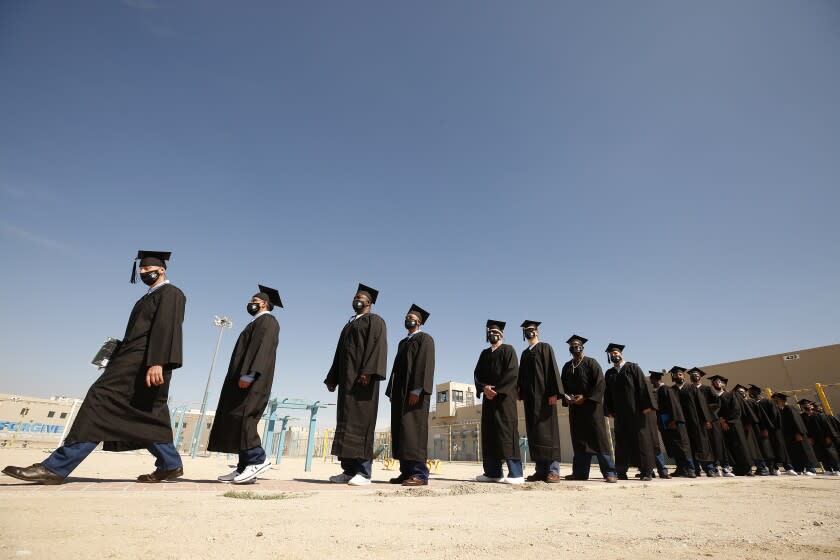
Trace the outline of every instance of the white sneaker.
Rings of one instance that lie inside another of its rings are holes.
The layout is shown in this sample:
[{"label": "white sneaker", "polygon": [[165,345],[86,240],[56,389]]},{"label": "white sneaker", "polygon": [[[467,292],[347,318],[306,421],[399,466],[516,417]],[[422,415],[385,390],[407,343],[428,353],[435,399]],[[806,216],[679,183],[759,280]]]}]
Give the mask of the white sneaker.
[{"label": "white sneaker", "polygon": [[241,484],[255,481],[258,475],[272,467],[270,461],[265,461],[264,463],[255,465],[249,465],[245,467],[246,468],[231,481],[235,484]]},{"label": "white sneaker", "polygon": [[816,476],[816,474],[812,472],[808,471],[804,471],[806,472],[802,473],[806,476]]},{"label": "white sneaker", "polygon": [[729,471],[725,471],[722,475],[724,477],[734,477],[737,476],[733,473]]},{"label": "white sneaker", "polygon": [[779,470],[778,469],[774,469],[770,471],[770,475],[773,476],[779,476],[780,474]]},{"label": "white sneaker", "polygon": [[834,471],[832,474],[833,476],[840,477],[840,471]]},{"label": "white sneaker", "polygon": [[224,474],[217,477],[217,480],[221,482],[231,482],[241,473],[237,470],[233,470],[233,471],[227,474]]},{"label": "white sneaker", "polygon": [[483,474],[475,477],[475,482],[490,483],[498,483],[503,481],[503,478],[499,478],[489,477]]},{"label": "white sneaker", "polygon": [[329,481],[333,483],[340,484],[345,484],[349,482],[353,477],[342,472],[340,474],[329,477]]},{"label": "white sneaker", "polygon": [[798,474],[795,470],[789,469],[785,470],[783,472],[784,475],[793,476],[798,476]]},{"label": "white sneaker", "polygon": [[351,478],[347,482],[347,484],[353,486],[363,486],[371,484],[371,480],[365,477],[360,474],[357,474]]},{"label": "white sneaker", "polygon": [[515,485],[519,485],[524,484],[525,480],[524,477],[507,477],[503,479],[502,478],[501,483],[506,484]]}]

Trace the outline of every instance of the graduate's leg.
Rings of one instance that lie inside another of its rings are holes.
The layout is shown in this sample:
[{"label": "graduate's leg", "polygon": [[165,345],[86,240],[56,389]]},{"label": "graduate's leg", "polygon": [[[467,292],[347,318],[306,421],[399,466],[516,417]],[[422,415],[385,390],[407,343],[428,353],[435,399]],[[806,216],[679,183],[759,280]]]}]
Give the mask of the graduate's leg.
[{"label": "graduate's leg", "polygon": [[360,458],[355,460],[356,466],[356,473],[361,475],[365,478],[370,479],[372,476],[372,466],[373,462],[372,459],[366,459]]},{"label": "graduate's leg", "polygon": [[55,474],[63,477],[67,477],[94,449],[98,446],[99,442],[74,442],[62,446],[55,450],[42,464],[46,469]]},{"label": "graduate's leg", "polygon": [[560,472],[560,462],[558,461],[553,461],[549,463],[548,472],[551,473],[555,474],[559,476]]},{"label": "graduate's leg", "polygon": [[236,469],[239,473],[243,472],[245,468],[248,464],[248,455],[247,450],[239,450],[238,455],[238,461]]},{"label": "graduate's leg", "polygon": [[252,465],[260,465],[265,463],[266,459],[266,455],[264,449],[260,446],[240,451],[240,456],[245,459],[245,466]]},{"label": "graduate's leg", "polygon": [[355,460],[346,458],[340,458],[339,459],[343,474],[351,477],[356,474],[356,467]]},{"label": "graduate's leg", "polygon": [[506,459],[506,462],[508,470],[508,478],[523,478],[523,470],[522,463],[521,459]]},{"label": "graduate's leg", "polygon": [[499,459],[484,457],[482,463],[483,464],[484,476],[491,478],[496,478],[500,479],[503,478],[502,461]]},{"label": "graduate's leg", "polygon": [[183,464],[180,455],[172,442],[168,443],[153,443],[147,446],[147,450],[156,457],[155,466],[157,470],[168,471],[174,470],[178,468],[182,468]]},{"label": "graduate's leg", "polygon": [[426,461],[412,461],[411,464],[411,469],[408,474],[413,477],[424,480],[429,480],[429,472],[428,465]]},{"label": "graduate's leg", "polygon": [[588,480],[591,464],[592,456],[587,453],[576,453],[573,457],[573,477]]},{"label": "graduate's leg", "polygon": [[548,473],[548,465],[551,463],[547,461],[538,460],[540,461],[534,461],[535,474],[537,477],[544,478]]},{"label": "graduate's leg", "polygon": [[612,476],[616,476],[616,467],[613,462],[611,456],[604,453],[598,453],[596,455],[602,475],[605,478]]},{"label": "graduate's leg", "polygon": [[664,453],[660,452],[655,455],[655,460],[657,472],[660,476],[667,475],[668,471],[665,461]]}]

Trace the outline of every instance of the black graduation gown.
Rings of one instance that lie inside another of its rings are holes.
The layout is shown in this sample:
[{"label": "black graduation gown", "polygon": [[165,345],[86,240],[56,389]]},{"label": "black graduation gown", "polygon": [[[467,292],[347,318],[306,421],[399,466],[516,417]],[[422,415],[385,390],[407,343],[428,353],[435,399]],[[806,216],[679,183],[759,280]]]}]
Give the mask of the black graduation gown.
[{"label": "black graduation gown", "polygon": [[727,422],[728,430],[723,430],[727,449],[732,459],[733,467],[744,472],[751,469],[753,458],[742,423],[742,399],[739,395],[726,391],[720,397],[720,404],[719,417]]},{"label": "black graduation gown", "polygon": [[[78,442],[104,442],[103,447],[105,451],[120,451],[144,448],[153,443],[172,443],[173,437],[170,414],[167,403],[172,371],[182,366],[182,328],[186,299],[182,291],[171,284],[164,284],[136,302],[129,318],[125,334],[104,371],[89,389],[65,441],[69,443]],[[153,365],[162,365],[164,384],[150,388],[146,386],[146,370]]]},{"label": "black graduation gown", "polygon": [[[232,453],[261,446],[261,442],[257,427],[264,412],[270,396],[274,376],[276,352],[279,338],[279,323],[271,313],[265,313],[251,321],[240,333],[230,359],[229,367],[222,388],[208,443],[208,451]],[[247,389],[241,389],[238,385],[240,377],[249,374],[255,375],[255,379]]]},{"label": "black graduation gown", "polygon": [[822,464],[825,469],[832,469],[836,468],[840,459],[834,444],[833,431],[833,426],[830,425],[826,416],[822,414],[814,412],[809,414],[803,414],[802,416],[810,437],[813,441],[812,444],[816,457]]},{"label": "black graduation gown", "polygon": [[691,444],[693,458],[699,463],[712,462],[716,459],[712,452],[709,430],[705,429],[705,423],[713,420],[705,399],[701,395],[696,386],[686,383],[678,389],[685,418],[686,428]]},{"label": "black graduation gown", "polygon": [[[400,460],[423,462],[427,461],[429,412],[431,396],[434,390],[435,351],[433,338],[424,332],[417,333],[400,341],[385,395],[391,400],[391,433],[392,457]],[[418,402],[415,406],[409,407],[407,400],[411,390],[421,389]]]},{"label": "black graduation gown", "polygon": [[518,394],[524,405],[525,419],[529,453],[534,461],[561,461],[560,435],[557,405],[549,405],[548,400],[550,396],[560,397],[560,372],[553,349],[548,343],[539,342],[532,348],[526,348],[522,353],[519,366],[518,385]]},{"label": "black graduation gown", "polygon": [[483,457],[489,459],[520,459],[516,386],[518,379],[518,364],[514,347],[503,343],[493,351],[489,348],[484,349],[481,353],[474,371],[474,379],[478,397],[484,397],[484,386],[491,385],[498,394],[491,400],[484,398],[481,414],[481,441]]},{"label": "black graduation gown", "polygon": [[760,408],[764,413],[764,417],[768,420],[767,429],[769,442],[773,451],[773,464],[779,463],[785,466],[789,465],[791,461],[786,447],[784,433],[782,429],[781,411],[775,403],[771,399],[763,398],[758,403]]},{"label": "black graduation gown", "polygon": [[712,420],[712,430],[709,431],[709,436],[710,444],[715,461],[718,465],[729,464],[731,460],[726,449],[725,442],[722,429],[718,420],[719,416],[720,402],[719,397],[711,386],[701,385],[698,389],[706,401]]},{"label": "black graduation gown", "polygon": [[561,375],[561,381],[565,394],[572,395],[582,395],[586,398],[581,405],[563,405],[569,407],[569,415],[570,431],[574,454],[610,454],[610,444],[604,417],[603,402],[605,387],[605,379],[599,363],[591,357],[584,356],[580,364],[573,368],[573,360],[566,362],[563,367]]},{"label": "black graduation gown", "polygon": [[[654,470],[655,466],[654,450],[647,419],[655,414],[653,399],[649,385],[641,368],[636,363],[626,362],[619,371],[614,366],[605,373],[604,414],[614,416],[615,434],[615,466],[634,466],[639,468],[641,472],[646,473]],[[647,414],[641,411],[651,409]]]},{"label": "black graduation gown", "polygon": [[[782,430],[784,434],[786,447],[792,463],[797,470],[801,470],[805,467],[816,466],[817,460],[813,448],[809,442],[807,429],[799,412],[795,410],[789,405],[785,405],[781,410],[781,420]],[[801,441],[796,441],[796,435],[801,436]]]},{"label": "black graduation gown", "polygon": [[[743,401],[750,412],[751,419],[753,419],[752,432],[759,455],[753,458],[762,458],[768,463],[768,467],[772,467],[775,460],[775,455],[769,438],[769,434],[771,423],[765,411],[760,405],[758,401],[751,398],[748,398]],[[767,433],[766,437],[763,433]]]},{"label": "black graduation gown", "polygon": [[[385,321],[376,314],[368,313],[352,320],[344,326],[339,337],[332,365],[324,381],[327,386],[333,385],[337,387],[337,419],[331,453],[339,458],[372,460],[374,436],[378,407],[380,381],[386,378],[387,358],[387,335]],[[370,381],[366,386],[356,382],[360,375],[370,375]]]},{"label": "black graduation gown", "polygon": [[691,458],[691,451],[690,442],[686,428],[684,412],[680,401],[679,390],[673,386],[660,385],[656,390],[658,409],[658,425],[662,435],[667,454],[680,463]]},{"label": "black graduation gown", "polygon": [[651,386],[650,389],[654,411],[646,415],[646,421],[653,446],[654,456],[659,455],[662,451],[662,446],[660,442],[660,432],[657,426],[658,410],[659,410],[657,390]]}]

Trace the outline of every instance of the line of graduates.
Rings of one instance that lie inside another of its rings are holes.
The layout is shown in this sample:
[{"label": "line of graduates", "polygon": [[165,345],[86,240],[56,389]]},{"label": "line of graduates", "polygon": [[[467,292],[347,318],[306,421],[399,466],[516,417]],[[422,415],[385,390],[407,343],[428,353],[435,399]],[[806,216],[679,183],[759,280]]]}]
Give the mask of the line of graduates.
[{"label": "line of graduates", "polygon": [[[484,330],[489,346],[480,353],[473,375],[478,397],[485,399],[481,412],[482,473],[476,481],[521,484],[527,481],[559,482],[560,442],[557,404],[569,408],[569,423],[574,455],[568,480],[587,480],[594,457],[606,483],[628,478],[628,468],[638,467],[640,479],[670,478],[658,438],[679,466],[673,476],[748,476],[774,474],[813,474],[819,460],[827,472],[840,474],[838,419],[825,415],[815,403],[800,401],[802,415],[784,403],[788,396],[776,393],[771,403],[755,385],[726,391],[726,378],[710,376],[711,386],[702,385],[703,370],[672,367],[673,386],[662,385],[663,372],[651,372],[649,385],[639,365],[623,360],[624,345],[612,343],[606,349],[612,367],[604,374],[598,362],[584,353],[585,338],[575,334],[566,341],[572,358],[559,367],[552,346],[539,340],[539,321],[522,322],[523,339],[529,343],[518,359],[513,347],[504,343],[505,321],[488,320]],[[60,484],[102,441],[107,452],[146,448],[157,458],[154,472],[138,476],[138,482],[153,483],[177,479],[183,475],[183,464],[173,443],[167,399],[172,372],[182,366],[182,327],[186,298],[166,277],[170,252],[138,251],[130,280],[136,283],[138,259],[140,278],[149,290],[134,306],[123,338],[98,379],[90,388],[63,444],[43,462],[27,467],[6,466],[3,473],[18,479],[43,484]],[[385,320],[371,312],[379,291],[360,283],[352,302],[354,314],[340,332],[333,360],[324,382],[329,392],[337,392],[337,420],[331,453],[339,458],[342,472],[329,478],[331,482],[359,486],[370,485],[380,382],[386,379],[387,335]],[[277,290],[261,285],[245,307],[253,319],[242,331],[233,350],[209,438],[208,451],[239,454],[236,469],[218,477],[219,482],[252,483],[270,467],[256,429],[271,393],[280,328],[271,311],[283,305]],[[404,317],[405,337],[399,343],[386,391],[391,403],[392,456],[400,461],[400,474],[389,482],[418,487],[428,484],[427,449],[429,407],[434,388],[435,349],[433,337],[421,330],[431,314],[413,303]],[[528,445],[535,472],[524,477],[520,451],[517,400],[523,400]],[[614,463],[605,415],[614,419],[616,444]]]}]

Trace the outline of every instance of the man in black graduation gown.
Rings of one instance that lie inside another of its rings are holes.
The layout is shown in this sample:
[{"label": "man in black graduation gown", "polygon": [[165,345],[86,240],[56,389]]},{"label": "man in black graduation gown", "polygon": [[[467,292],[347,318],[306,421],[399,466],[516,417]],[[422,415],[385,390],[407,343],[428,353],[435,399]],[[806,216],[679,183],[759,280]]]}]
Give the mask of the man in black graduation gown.
[{"label": "man in black graduation gown", "polygon": [[539,340],[539,326],[542,322],[527,320],[522,323],[523,338],[529,345],[521,354],[519,369],[518,391],[519,398],[523,401],[529,453],[535,464],[535,473],[525,479],[530,482],[541,481],[551,483],[560,482],[559,462],[561,458],[560,438],[557,402],[560,395],[560,372],[553,349],[550,345]]},{"label": "man in black graduation gown", "polygon": [[713,457],[713,465],[709,472],[714,476],[722,476],[727,473],[729,461],[722,430],[718,421],[718,413],[720,406],[719,397],[720,393],[711,386],[702,384],[702,379],[706,376],[706,372],[696,366],[687,371],[689,382],[695,386],[699,392],[701,397],[705,399],[711,418],[712,428],[708,432],[710,445]]},{"label": "man in black graduation gown", "polygon": [[798,403],[802,411],[802,416],[809,434],[809,440],[814,449],[816,457],[823,464],[824,474],[832,476],[836,473],[840,476],[840,459],[834,444],[834,440],[837,436],[834,429],[825,416],[818,413],[813,402],[807,399],[802,399]]},{"label": "man in black graduation gown", "polygon": [[562,404],[569,407],[570,432],[574,451],[572,474],[565,476],[569,480],[588,480],[593,455],[597,458],[601,472],[606,482],[611,483],[617,482],[615,467],[610,454],[610,446],[604,414],[603,401],[606,384],[602,370],[597,361],[584,355],[584,346],[588,339],[574,335],[567,340],[572,359],[564,364],[561,374],[562,391],[571,398]]},{"label": "man in black graduation gown", "polygon": [[[481,447],[484,473],[476,477],[477,482],[498,482],[521,485],[524,481],[519,444],[517,400],[518,363],[514,347],[503,343],[505,322],[489,319],[486,324],[486,339],[490,346],[482,351],[474,371],[474,380],[478,397],[485,399],[481,411]],[[502,464],[503,459],[507,463],[508,477],[503,477]]]},{"label": "man in black graduation gown", "polygon": [[[22,480],[44,484],[60,484],[102,441],[104,451],[121,451],[145,448],[156,457],[155,472],[138,476],[138,482],[154,483],[177,478],[183,474],[182,461],[174,446],[170,415],[167,403],[172,371],[182,366],[182,326],[186,298],[182,292],[167,280],[166,263],[172,253],[165,252],[139,251],[137,257],[140,261],[140,277],[150,290],[135,304],[128,321],[125,334],[101,375],[89,389],[62,447],[58,448],[44,461],[25,468],[9,466],[2,471],[6,474]],[[136,283],[137,264],[132,271],[132,283]]]},{"label": "man in black graduation gown", "polygon": [[630,466],[636,466],[640,471],[642,481],[651,481],[650,473],[654,470],[655,462],[653,445],[647,421],[648,415],[653,413],[653,399],[649,385],[642,370],[637,364],[624,361],[623,354],[625,345],[610,343],[606,351],[612,366],[605,374],[604,412],[614,420],[615,430],[615,464],[618,480],[628,480],[627,471]]},{"label": "man in black graduation gown", "polygon": [[781,414],[780,410],[771,399],[764,397],[762,388],[751,384],[748,391],[751,398],[757,405],[761,412],[762,423],[760,437],[768,443],[772,451],[771,458],[767,461],[772,475],[784,474],[794,477],[797,473],[793,468],[785,445],[784,436],[781,425]]},{"label": "man in black graduation gown", "polygon": [[760,413],[757,408],[753,408],[747,393],[747,387],[739,384],[737,384],[732,392],[734,397],[739,403],[741,407],[741,419],[747,444],[747,449],[756,468],[755,474],[759,476],[767,476],[771,474],[766,464],[765,455],[759,443],[758,435],[761,429],[760,424]]},{"label": "man in black graduation gown", "polygon": [[405,317],[404,324],[408,334],[399,344],[386,392],[391,402],[391,434],[392,456],[400,461],[400,476],[390,479],[391,483],[410,487],[427,485],[429,474],[427,462],[428,436],[428,417],[431,396],[434,390],[435,349],[434,340],[429,334],[421,331],[421,326],[425,325],[430,314],[413,303]]},{"label": "man in black graduation gown", "polygon": [[[660,430],[658,426],[658,412],[659,408],[657,390],[657,385],[653,381],[653,377],[658,377],[661,381],[661,372],[649,372],[650,376],[648,383],[651,388],[651,392],[653,407],[653,412],[646,415],[646,420],[653,445],[654,458],[656,467],[656,475],[652,472],[648,474],[652,479],[655,475],[662,479],[671,479],[668,469],[665,463],[665,455],[661,441]],[[642,478],[645,473],[638,473],[637,477]]]},{"label": "man in black graduation gown", "polygon": [[370,484],[372,469],[374,434],[378,409],[379,383],[386,377],[387,359],[387,336],[385,322],[381,317],[371,312],[371,306],[376,302],[379,291],[359,283],[352,305],[356,313],[344,327],[340,335],[331,367],[324,381],[329,391],[333,392],[338,388],[337,407],[337,420],[331,453],[339,458],[343,472],[330,478],[331,482],[361,486]]},{"label": "man in black graduation gown", "polygon": [[819,418],[821,424],[821,428],[826,438],[825,445],[832,447],[838,456],[833,471],[830,473],[826,470],[826,474],[831,474],[835,476],[840,476],[840,422],[836,417],[828,415],[825,411],[821,403],[813,401],[810,404],[811,412]]},{"label": "man in black graduation gown", "polygon": [[716,376],[725,388],[720,396],[719,422],[723,431],[727,450],[732,462],[733,474],[737,476],[753,476],[752,469],[753,458],[747,440],[742,421],[742,408],[739,397],[732,392],[725,390],[728,379],[721,376]]},{"label": "man in black graduation gown", "polygon": [[274,374],[276,353],[279,337],[279,323],[271,313],[274,307],[284,307],[276,289],[258,285],[258,291],[246,306],[247,312],[254,317],[241,333],[234,348],[226,377],[224,381],[208,443],[208,451],[239,454],[236,470],[218,477],[218,481],[238,484],[253,483],[261,473],[269,469],[271,465],[262,446],[257,427],[270,397]]},{"label": "man in black graduation gown", "polygon": [[658,424],[666,450],[667,454],[674,459],[677,466],[674,476],[681,476],[689,478],[696,478],[696,474],[688,435],[685,424],[685,418],[680,399],[679,390],[674,386],[667,386],[662,382],[663,372],[649,371],[650,379],[656,395],[658,418]]},{"label": "man in black graduation gown", "polygon": [[699,392],[696,386],[686,383],[686,368],[675,366],[669,370],[675,387],[679,392],[686,423],[686,429],[689,436],[695,467],[695,472],[698,476],[702,470],[706,472],[707,476],[714,476],[714,459],[709,435],[712,429],[712,417],[705,399]]},{"label": "man in black graduation gown", "polygon": [[813,476],[818,462],[808,438],[808,432],[800,413],[786,403],[788,396],[782,393],[774,393],[772,397],[774,402],[780,411],[782,431],[784,435],[786,448],[789,454],[793,468],[799,475]]}]

